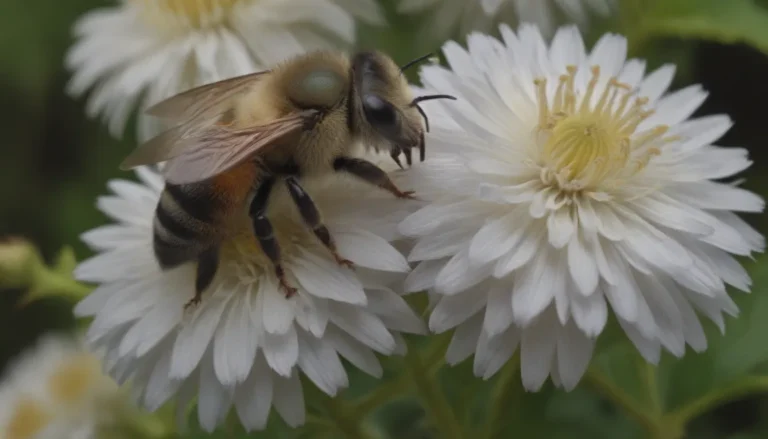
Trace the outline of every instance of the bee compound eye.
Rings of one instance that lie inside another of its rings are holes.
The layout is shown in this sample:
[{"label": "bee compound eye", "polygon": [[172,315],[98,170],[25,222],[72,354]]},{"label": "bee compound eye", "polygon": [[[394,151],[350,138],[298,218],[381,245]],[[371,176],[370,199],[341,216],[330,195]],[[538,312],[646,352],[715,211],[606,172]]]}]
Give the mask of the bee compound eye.
[{"label": "bee compound eye", "polygon": [[363,105],[366,117],[371,124],[381,127],[391,127],[397,124],[397,115],[393,106],[378,96],[371,94],[363,96]]}]

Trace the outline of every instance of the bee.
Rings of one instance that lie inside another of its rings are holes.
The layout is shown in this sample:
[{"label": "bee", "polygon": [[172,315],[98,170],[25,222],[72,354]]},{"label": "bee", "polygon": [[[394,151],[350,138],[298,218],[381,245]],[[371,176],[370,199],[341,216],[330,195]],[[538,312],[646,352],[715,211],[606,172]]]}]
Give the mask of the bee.
[{"label": "bee", "polygon": [[162,169],[166,182],[155,212],[153,223],[153,251],[161,269],[167,270],[192,261],[197,261],[194,297],[184,307],[200,303],[203,293],[213,280],[219,266],[219,251],[228,221],[247,210],[256,240],[271,263],[280,286],[288,299],[297,291],[287,280],[281,261],[281,251],[266,211],[274,184],[284,183],[304,223],[329,251],[337,263],[351,268],[354,264],[340,255],[318,209],[299,181],[302,177],[334,172],[347,173],[402,198],[413,198],[413,191],[401,191],[381,168],[370,162],[350,155],[354,146],[360,143],[376,150],[389,150],[391,158],[402,168],[399,156],[404,155],[408,164],[412,164],[412,149],[418,148],[421,162],[425,157],[425,133],[429,128],[429,121],[419,103],[430,99],[456,99],[448,95],[413,96],[403,70],[428,58],[431,54],[416,59],[400,67],[386,54],[367,50],[351,57],[335,52],[316,52],[295,57],[269,70],[245,75],[197,87],[169,98],[149,108],[147,113],[167,120],[173,127],[137,147],[121,164],[123,171],[137,166],[166,162]]}]

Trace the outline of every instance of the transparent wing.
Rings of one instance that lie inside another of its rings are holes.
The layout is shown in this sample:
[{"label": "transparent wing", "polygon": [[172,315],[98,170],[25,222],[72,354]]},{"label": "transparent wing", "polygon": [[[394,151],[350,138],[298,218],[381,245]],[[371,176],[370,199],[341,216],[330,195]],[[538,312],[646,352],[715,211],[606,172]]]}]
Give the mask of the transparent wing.
[{"label": "transparent wing", "polygon": [[217,110],[223,104],[249,86],[262,75],[270,71],[263,71],[231,78],[193,88],[164,100],[148,108],[145,113],[158,117],[174,120],[187,120],[201,115],[211,110]]},{"label": "transparent wing", "polygon": [[[219,174],[241,163],[254,155],[265,151],[283,137],[301,130],[309,121],[313,120],[317,113],[314,109],[290,114],[267,124],[243,129],[234,129],[230,127],[213,124],[204,129],[189,133],[182,133],[180,139],[174,142],[179,133],[169,134],[168,139],[160,139],[154,149],[143,145],[124,161],[120,168],[127,169],[141,165],[168,160],[162,172],[170,183],[181,184],[204,180]],[[159,143],[170,139],[171,143]]]}]

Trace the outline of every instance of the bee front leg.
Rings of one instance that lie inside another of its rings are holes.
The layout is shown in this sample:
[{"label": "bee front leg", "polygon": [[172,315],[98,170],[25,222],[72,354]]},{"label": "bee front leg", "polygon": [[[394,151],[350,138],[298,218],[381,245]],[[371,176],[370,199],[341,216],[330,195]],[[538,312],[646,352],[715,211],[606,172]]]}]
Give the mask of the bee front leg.
[{"label": "bee front leg", "polygon": [[269,178],[261,183],[250,205],[249,211],[252,221],[253,230],[263,252],[269,258],[273,265],[275,274],[281,287],[285,292],[286,298],[292,297],[298,290],[288,284],[285,273],[281,263],[281,253],[279,244],[274,235],[274,231],[271,223],[266,214],[266,209],[270,194],[274,184],[274,178]]},{"label": "bee front leg", "polygon": [[353,262],[340,256],[337,251],[335,244],[331,235],[327,228],[322,222],[319,211],[309,195],[303,189],[295,177],[287,177],[286,182],[289,192],[301,215],[306,225],[311,228],[316,237],[321,241],[324,246],[330,250],[337,263],[352,268]]},{"label": "bee front leg", "polygon": [[379,187],[391,193],[399,198],[413,199],[414,191],[401,191],[391,180],[386,172],[372,163],[362,159],[345,157],[339,157],[334,162],[334,169],[338,171],[345,171],[369,183]]}]

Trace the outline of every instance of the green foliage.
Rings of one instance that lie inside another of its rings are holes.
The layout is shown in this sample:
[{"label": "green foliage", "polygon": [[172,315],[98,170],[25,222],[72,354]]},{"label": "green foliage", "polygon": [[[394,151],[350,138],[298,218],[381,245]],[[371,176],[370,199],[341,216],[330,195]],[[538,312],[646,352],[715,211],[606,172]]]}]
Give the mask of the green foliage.
[{"label": "green foliage", "polygon": [[[304,385],[309,413],[307,425],[293,430],[273,415],[265,432],[245,433],[234,417],[218,433],[204,434],[192,416],[186,430],[177,430],[171,415],[153,419],[144,413],[136,414],[135,427],[110,433],[108,437],[160,439],[181,438],[386,439],[547,437],[555,439],[678,438],[758,439],[768,436],[768,341],[768,257],[748,263],[754,282],[753,293],[732,292],[742,315],[728,319],[725,336],[710,324],[706,329],[710,347],[703,353],[688,352],[682,360],[665,355],[657,369],[644,363],[614,323],[602,336],[590,371],[576,391],[567,393],[547,385],[540,393],[524,392],[514,360],[488,382],[473,377],[471,359],[451,368],[441,362],[450,334],[423,339],[409,339],[410,353],[404,358],[383,358],[385,377],[378,381],[350,368],[352,387],[335,400],[321,394],[310,382]],[[62,93],[68,76],[61,63],[70,41],[70,27],[76,16],[103,3],[95,0],[57,2],[5,0],[0,18],[0,64],[5,82],[0,91],[13,108],[3,113],[3,160],[0,177],[0,229],[1,233],[20,232],[34,239],[51,262],[35,251],[29,264],[14,264],[14,276],[0,278],[0,288],[22,291],[27,303],[45,297],[63,297],[66,304],[38,317],[38,331],[51,326],[52,316],[70,316],[71,305],[90,289],[70,278],[75,262],[88,254],[77,238],[81,232],[104,221],[92,205],[109,177],[132,178],[117,172],[116,165],[133,142],[112,140],[100,123],[84,117],[83,99],[73,100]],[[606,30],[628,35],[631,55],[647,59],[650,68],[669,62],[678,64],[678,85],[697,80],[692,66],[700,42],[744,43],[768,54],[768,0],[620,0],[620,14],[594,23],[586,41],[594,41]],[[391,28],[385,30],[365,27],[360,30],[360,46],[384,49],[400,61],[414,58],[425,45],[436,50],[441,42],[413,44],[421,20],[394,14],[394,1],[384,2]],[[728,404],[746,400],[759,419],[747,425],[725,426],[717,412]],[[52,170],[47,157],[61,158],[64,164]],[[765,195],[768,182],[764,177],[755,187]],[[15,305],[20,297],[4,298],[4,306]],[[160,421],[164,428],[145,428]],[[72,246],[59,251],[62,242]],[[28,309],[13,312],[24,316]],[[4,326],[1,334],[11,334]]]},{"label": "green foliage", "polygon": [[628,0],[624,2],[641,11],[638,16],[631,35],[641,38],[667,36],[709,40],[730,44],[743,43],[751,45],[764,52],[768,52],[768,9],[752,0]]}]

